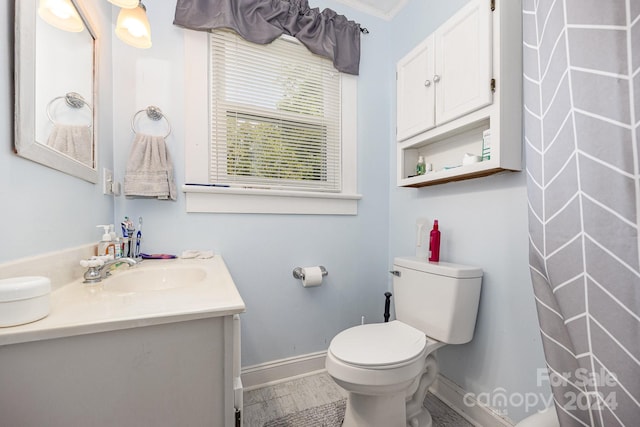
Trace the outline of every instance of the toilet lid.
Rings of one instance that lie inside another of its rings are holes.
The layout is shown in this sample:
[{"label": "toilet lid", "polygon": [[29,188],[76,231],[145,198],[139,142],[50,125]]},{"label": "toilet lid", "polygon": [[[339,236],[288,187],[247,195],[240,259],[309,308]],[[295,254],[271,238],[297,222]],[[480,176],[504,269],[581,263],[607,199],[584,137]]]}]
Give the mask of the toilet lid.
[{"label": "toilet lid", "polygon": [[419,356],[426,346],[426,337],[424,333],[397,320],[388,323],[368,324],[350,328],[336,335],[331,342],[329,349],[334,356],[342,361],[353,365],[368,366],[376,366],[395,365],[410,360]]}]

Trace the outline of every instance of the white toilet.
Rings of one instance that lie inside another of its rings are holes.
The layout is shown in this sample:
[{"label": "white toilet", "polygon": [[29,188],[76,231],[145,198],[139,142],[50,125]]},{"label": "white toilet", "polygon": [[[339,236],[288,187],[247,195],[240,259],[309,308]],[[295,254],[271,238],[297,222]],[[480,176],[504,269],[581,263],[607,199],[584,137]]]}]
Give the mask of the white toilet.
[{"label": "white toilet", "polygon": [[429,386],[437,376],[437,362],[432,352],[446,344],[461,344],[472,340],[474,330],[481,287],[482,269],[442,262],[431,263],[419,258],[409,257],[394,259],[393,301],[397,320],[386,323],[370,324],[352,327],[336,335],[329,345],[326,361],[327,371],[337,384],[349,392],[343,427],[431,427],[431,414],[422,406]]}]

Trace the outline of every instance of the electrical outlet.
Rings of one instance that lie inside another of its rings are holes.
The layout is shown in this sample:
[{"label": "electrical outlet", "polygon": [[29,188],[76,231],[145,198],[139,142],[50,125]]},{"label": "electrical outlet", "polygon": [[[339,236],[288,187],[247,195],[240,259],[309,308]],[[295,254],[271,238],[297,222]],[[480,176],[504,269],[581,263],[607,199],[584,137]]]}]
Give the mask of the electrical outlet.
[{"label": "electrical outlet", "polygon": [[103,194],[108,195],[113,195],[113,171],[106,168],[103,168]]}]

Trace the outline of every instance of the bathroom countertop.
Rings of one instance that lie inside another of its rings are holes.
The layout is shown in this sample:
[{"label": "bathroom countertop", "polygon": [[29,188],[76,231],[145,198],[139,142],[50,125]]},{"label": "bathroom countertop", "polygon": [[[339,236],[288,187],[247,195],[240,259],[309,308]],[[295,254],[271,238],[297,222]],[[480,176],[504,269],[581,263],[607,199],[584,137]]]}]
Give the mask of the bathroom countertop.
[{"label": "bathroom countertop", "polygon": [[[245,305],[221,256],[217,255],[209,259],[200,259],[146,260],[131,269],[121,266],[110,277],[97,284],[91,285],[84,284],[81,279],[68,283],[51,293],[51,309],[48,316],[35,322],[17,326],[0,328],[0,345],[12,344],[101,332],[237,314],[245,311]],[[122,290],[122,279],[134,280],[148,272],[175,269],[200,269],[204,271],[203,278],[193,283],[162,289],[130,291]],[[119,281],[117,289],[110,289],[110,279],[115,286],[117,277]]]}]

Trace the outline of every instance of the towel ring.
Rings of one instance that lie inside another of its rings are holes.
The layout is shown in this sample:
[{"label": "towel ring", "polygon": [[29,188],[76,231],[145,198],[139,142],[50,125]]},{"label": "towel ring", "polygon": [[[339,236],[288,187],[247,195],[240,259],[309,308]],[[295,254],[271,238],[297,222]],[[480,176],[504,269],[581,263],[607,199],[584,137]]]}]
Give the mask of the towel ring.
[{"label": "towel ring", "polygon": [[154,121],[158,121],[164,119],[168,126],[168,131],[164,138],[168,137],[171,133],[172,129],[171,130],[171,125],[166,115],[162,112],[160,108],[155,106],[149,106],[145,109],[139,110],[132,116],[131,123],[131,128],[134,133],[139,133],[138,132],[135,126],[135,122],[137,117],[140,113],[146,112],[148,118]]},{"label": "towel ring", "polygon": [[[59,96],[54,98],[47,104],[46,111],[47,116],[51,123],[56,124],[56,122],[53,118],[51,114],[51,107],[55,101],[63,99],[65,100],[65,104],[70,108],[75,109],[81,109],[85,105],[92,114],[93,112],[90,106],[81,95],[75,92],[69,92],[63,96]],[[91,128],[91,123],[86,126]]]}]

